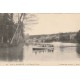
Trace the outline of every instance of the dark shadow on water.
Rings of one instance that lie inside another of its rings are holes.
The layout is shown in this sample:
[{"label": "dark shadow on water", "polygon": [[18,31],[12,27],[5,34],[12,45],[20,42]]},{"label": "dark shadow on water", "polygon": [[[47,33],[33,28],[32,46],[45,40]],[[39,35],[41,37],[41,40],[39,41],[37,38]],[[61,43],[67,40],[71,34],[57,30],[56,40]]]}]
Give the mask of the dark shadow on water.
[{"label": "dark shadow on water", "polygon": [[80,57],[80,44],[77,44],[76,51],[78,55],[79,59]]},{"label": "dark shadow on water", "polygon": [[3,61],[22,61],[23,59],[23,47],[24,46],[20,45],[19,46],[7,47],[0,48],[0,60]]}]

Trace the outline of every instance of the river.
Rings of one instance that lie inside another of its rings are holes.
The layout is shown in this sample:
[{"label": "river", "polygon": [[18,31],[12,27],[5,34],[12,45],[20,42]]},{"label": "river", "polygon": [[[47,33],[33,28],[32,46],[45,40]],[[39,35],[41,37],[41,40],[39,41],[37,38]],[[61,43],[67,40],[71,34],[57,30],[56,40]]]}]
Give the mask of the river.
[{"label": "river", "polygon": [[52,51],[38,51],[36,52],[32,50],[32,45],[26,45],[22,46],[22,45],[14,47],[6,48],[0,48],[0,61],[8,61],[12,62],[10,61],[22,62],[27,61],[25,62],[30,61],[80,61],[80,45],[79,45],[76,43],[68,43],[56,42],[52,42],[54,43],[50,43],[54,45],[54,50]]}]

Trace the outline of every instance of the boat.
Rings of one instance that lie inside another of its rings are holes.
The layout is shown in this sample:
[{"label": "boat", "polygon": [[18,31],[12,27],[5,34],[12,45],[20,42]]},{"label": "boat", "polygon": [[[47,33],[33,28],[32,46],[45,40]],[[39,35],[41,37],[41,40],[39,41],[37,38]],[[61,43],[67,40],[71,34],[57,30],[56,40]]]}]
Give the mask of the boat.
[{"label": "boat", "polygon": [[54,45],[49,43],[38,43],[34,44],[32,48],[34,51],[37,50],[54,50]]}]

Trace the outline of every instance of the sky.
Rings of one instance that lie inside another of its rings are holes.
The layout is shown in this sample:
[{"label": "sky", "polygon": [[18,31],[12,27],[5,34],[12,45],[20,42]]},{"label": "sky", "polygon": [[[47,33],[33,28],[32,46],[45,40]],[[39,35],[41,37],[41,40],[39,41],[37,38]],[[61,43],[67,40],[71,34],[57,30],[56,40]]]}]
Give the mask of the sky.
[{"label": "sky", "polygon": [[28,33],[31,35],[48,34],[52,34],[62,32],[75,32],[79,30],[80,28],[80,14],[74,13],[76,14],[67,14],[59,13],[55,14],[57,13],[52,14],[48,14],[44,13],[45,14],[41,13],[42,14],[37,13],[39,14],[35,14],[38,19],[38,24],[33,25],[30,30],[26,28],[25,27],[25,31],[26,35]]}]

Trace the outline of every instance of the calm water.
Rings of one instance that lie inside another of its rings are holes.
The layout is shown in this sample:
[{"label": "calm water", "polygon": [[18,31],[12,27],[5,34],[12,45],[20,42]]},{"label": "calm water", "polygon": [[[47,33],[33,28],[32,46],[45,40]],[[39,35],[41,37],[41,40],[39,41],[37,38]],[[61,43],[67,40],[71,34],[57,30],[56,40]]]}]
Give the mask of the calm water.
[{"label": "calm water", "polygon": [[15,62],[20,61],[56,61],[54,60],[61,61],[59,60],[64,61],[62,60],[67,61],[72,61],[77,60],[75,61],[80,61],[80,45],[79,45],[75,43],[66,43],[56,42],[51,43],[54,45],[54,50],[49,51],[41,50],[34,51],[32,48],[32,45],[23,45],[25,46],[20,45],[15,47],[7,48],[0,48],[0,61],[17,61]]}]

